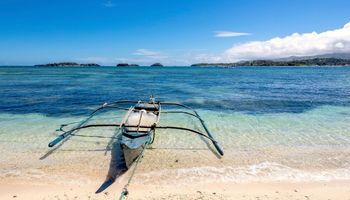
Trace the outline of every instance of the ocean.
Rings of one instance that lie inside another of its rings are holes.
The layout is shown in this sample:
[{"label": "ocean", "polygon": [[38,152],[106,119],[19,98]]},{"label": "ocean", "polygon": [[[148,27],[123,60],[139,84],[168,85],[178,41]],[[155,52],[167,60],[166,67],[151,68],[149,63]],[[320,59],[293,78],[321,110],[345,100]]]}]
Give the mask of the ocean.
[{"label": "ocean", "polygon": [[[55,151],[50,151],[46,144],[58,134],[55,130],[63,123],[75,122],[84,119],[91,111],[104,103],[119,100],[147,100],[152,94],[157,100],[179,102],[195,108],[206,122],[213,135],[225,151],[225,156],[219,159],[208,147],[208,143],[202,138],[195,134],[171,130],[156,131],[156,139],[151,149],[147,151],[141,165],[138,181],[144,183],[180,181],[191,183],[198,181],[258,182],[271,181],[309,181],[350,180],[350,67],[246,67],[224,68],[174,67],[88,67],[84,68],[72,67],[19,67],[0,67],[0,177],[26,180],[47,179],[58,182],[64,176],[71,177],[72,182],[104,180],[110,161],[110,139],[116,131],[112,128],[83,130],[79,133],[89,136],[101,135],[105,138],[83,137],[72,137]],[[163,114],[160,125],[177,125],[201,130],[197,120],[177,114]],[[124,114],[119,111],[111,110],[96,117],[91,122],[105,122],[118,123]]]}]

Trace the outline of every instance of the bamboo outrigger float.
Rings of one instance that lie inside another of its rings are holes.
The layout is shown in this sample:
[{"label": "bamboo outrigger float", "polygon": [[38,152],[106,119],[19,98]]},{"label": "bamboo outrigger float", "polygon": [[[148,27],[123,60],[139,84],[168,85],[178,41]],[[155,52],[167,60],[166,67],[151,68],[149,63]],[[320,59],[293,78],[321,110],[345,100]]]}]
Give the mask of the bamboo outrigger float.
[{"label": "bamboo outrigger float", "polygon": [[[130,168],[134,162],[134,161],[138,159],[146,146],[152,144],[154,139],[154,134],[156,129],[173,129],[191,132],[199,135],[211,141],[218,153],[223,157],[224,153],[216,140],[214,138],[203,120],[197,112],[197,111],[188,106],[179,103],[171,102],[164,102],[156,101],[152,96],[149,101],[131,101],[127,100],[117,101],[109,103],[105,103],[100,107],[95,110],[84,120],[78,123],[78,125],[67,131],[62,129],[68,125],[64,124],[57,130],[62,132],[59,136],[48,144],[49,147],[52,147],[67,140],[72,136],[80,136],[75,132],[82,129],[94,127],[116,127],[121,134],[120,145],[123,152],[126,166]],[[159,126],[160,114],[169,114],[171,113],[178,113],[188,115],[198,119],[204,130],[204,133],[199,131],[183,127],[171,126]],[[100,111],[106,109],[111,109],[126,110],[126,113],[120,124],[87,124],[88,121]],[[187,110],[162,110],[162,106],[178,107]],[[121,107],[130,104],[134,104],[135,105],[129,108]]]}]

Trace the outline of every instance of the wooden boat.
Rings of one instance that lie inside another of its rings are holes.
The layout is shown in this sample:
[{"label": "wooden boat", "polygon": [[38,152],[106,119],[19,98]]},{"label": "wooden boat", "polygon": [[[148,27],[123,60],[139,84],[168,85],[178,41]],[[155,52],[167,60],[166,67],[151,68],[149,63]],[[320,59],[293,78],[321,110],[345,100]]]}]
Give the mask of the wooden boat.
[{"label": "wooden boat", "polygon": [[133,107],[129,110],[125,116],[125,122],[122,122],[122,137],[120,143],[124,153],[125,162],[128,169],[141,153],[145,147],[146,142],[150,140],[157,124],[158,124],[160,117],[160,104],[153,102],[139,102]]},{"label": "wooden boat", "polygon": [[[48,144],[49,147],[53,147],[59,143],[67,140],[72,136],[79,136],[74,133],[80,129],[84,129],[92,127],[117,127],[122,135],[120,143],[123,150],[126,164],[128,168],[132,165],[133,161],[137,158],[147,143],[152,143],[154,139],[154,133],[155,129],[175,129],[195,133],[211,141],[218,153],[223,157],[224,153],[218,143],[213,137],[206,125],[204,121],[200,116],[197,111],[183,104],[172,102],[164,102],[156,101],[152,96],[149,101],[133,101],[125,100],[108,103],[105,103],[100,107],[95,110],[84,120],[80,122],[74,127],[69,130],[62,130],[69,124],[63,124],[55,131],[63,132],[55,139]],[[171,126],[158,126],[161,113],[164,114],[178,113],[188,115],[197,118],[205,131],[204,133],[199,131],[183,127]],[[128,110],[120,124],[87,124],[88,121],[100,111],[106,109]],[[187,110],[162,110],[160,106],[167,106],[176,107]],[[127,105],[129,104],[135,104],[128,109],[119,105]]]}]

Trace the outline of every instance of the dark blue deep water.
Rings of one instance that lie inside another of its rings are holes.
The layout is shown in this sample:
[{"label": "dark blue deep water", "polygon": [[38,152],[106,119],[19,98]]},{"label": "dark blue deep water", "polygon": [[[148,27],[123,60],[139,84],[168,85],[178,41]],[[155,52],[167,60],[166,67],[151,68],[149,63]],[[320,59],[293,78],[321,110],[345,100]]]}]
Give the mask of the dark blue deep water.
[{"label": "dark blue deep water", "polygon": [[182,102],[197,108],[227,112],[242,112],[252,114],[279,113],[300,113],[323,105],[350,106],[350,68],[343,67],[339,68],[331,67],[302,67],[298,68],[276,67],[249,67],[227,68],[202,68],[174,67],[152,68],[148,67],[128,68],[107,67],[89,68],[57,68],[35,67],[0,67],[0,113],[22,114],[37,113],[49,116],[74,115],[85,115],[88,111],[104,102],[126,99],[136,100],[147,99],[152,94],[159,100],[166,100]]}]

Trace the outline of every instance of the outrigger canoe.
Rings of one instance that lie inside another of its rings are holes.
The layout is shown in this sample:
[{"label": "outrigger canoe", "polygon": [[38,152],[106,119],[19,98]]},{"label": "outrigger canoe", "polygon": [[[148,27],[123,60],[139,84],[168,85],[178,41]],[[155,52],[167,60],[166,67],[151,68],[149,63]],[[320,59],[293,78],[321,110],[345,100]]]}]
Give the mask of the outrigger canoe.
[{"label": "outrigger canoe", "polygon": [[[132,165],[138,158],[143,151],[148,145],[152,144],[155,137],[155,129],[175,129],[181,131],[185,131],[197,134],[211,141],[217,152],[222,156],[225,154],[209,130],[204,121],[200,116],[197,111],[186,105],[180,103],[155,101],[155,100],[152,96],[149,101],[137,101],[123,100],[104,104],[95,110],[85,119],[69,130],[64,130],[68,124],[63,124],[56,131],[61,132],[56,139],[55,139],[48,144],[49,147],[53,147],[58,144],[68,140],[71,136],[82,136],[75,133],[79,130],[94,127],[115,127],[119,130],[116,131],[122,135],[119,139],[120,146],[123,152],[125,163],[127,168],[130,168]],[[183,127],[171,126],[159,126],[159,123],[161,114],[171,114],[176,113],[187,115],[196,118],[202,126],[205,132]],[[110,109],[123,110],[127,111],[120,124],[87,124],[89,120],[99,113],[100,111]],[[170,107],[173,109],[167,110],[163,110],[162,107]],[[128,105],[134,105],[129,108],[125,107]],[[109,182],[115,182],[113,180]]]}]

